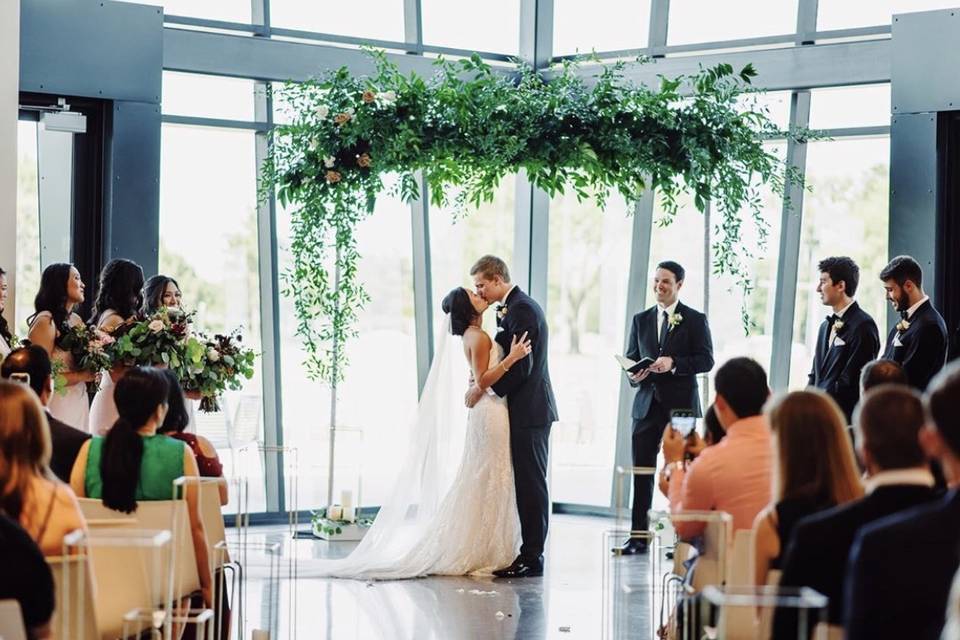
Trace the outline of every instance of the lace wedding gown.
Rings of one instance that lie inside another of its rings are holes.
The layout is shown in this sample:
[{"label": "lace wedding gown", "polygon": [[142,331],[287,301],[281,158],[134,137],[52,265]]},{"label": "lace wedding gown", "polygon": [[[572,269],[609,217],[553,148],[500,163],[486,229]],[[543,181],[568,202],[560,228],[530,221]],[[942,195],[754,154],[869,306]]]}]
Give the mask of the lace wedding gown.
[{"label": "lace wedding gown", "polygon": [[[488,392],[466,415],[464,431],[452,416],[462,413],[462,391],[454,390],[466,381],[466,364],[458,349],[448,348],[452,337],[447,332],[435,356],[413,428],[411,449],[398,475],[391,497],[382,505],[377,518],[356,549],[347,558],[332,560],[298,560],[298,575],[388,580],[434,575],[485,575],[510,563],[519,549],[520,532],[510,452],[509,423],[506,401]],[[489,366],[496,366],[501,359],[499,347],[494,341]],[[447,455],[462,446],[462,454],[456,459]],[[457,358],[462,366],[459,376],[455,371]]]}]

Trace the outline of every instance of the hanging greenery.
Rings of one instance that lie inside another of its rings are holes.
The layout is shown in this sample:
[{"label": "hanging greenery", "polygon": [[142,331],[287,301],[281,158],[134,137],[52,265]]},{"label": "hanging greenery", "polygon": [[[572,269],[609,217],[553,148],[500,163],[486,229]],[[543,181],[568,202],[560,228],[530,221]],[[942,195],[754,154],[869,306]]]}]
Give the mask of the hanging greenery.
[{"label": "hanging greenery", "polygon": [[358,312],[368,300],[357,272],[359,255],[354,234],[358,223],[372,211],[387,173],[400,176],[391,189],[405,201],[419,197],[417,172],[424,174],[433,205],[453,204],[458,213],[492,199],[502,177],[523,170],[532,183],[552,196],[568,190],[603,207],[611,191],[619,192],[630,204],[649,188],[657,190],[668,222],[677,213],[679,194],[691,192],[695,206],[702,212],[708,203],[719,216],[713,249],[715,272],[734,276],[747,293],[751,285],[744,265],[752,250],[738,243],[744,222],[755,224],[763,240],[768,226],[762,215],[759,189],[764,184],[778,194],[798,175],[764,145],[764,139],[783,134],[756,101],[744,100],[756,71],[749,65],[738,72],[725,63],[690,76],[662,79],[656,90],[626,82],[623,63],[607,65],[587,82],[570,61],[555,70],[549,81],[526,66],[513,75],[493,70],[477,56],[459,61],[438,60],[432,78],[402,74],[383,52],[371,51],[376,71],[368,77],[355,77],[345,67],[308,82],[286,84],[276,95],[286,104],[292,122],[275,127],[271,153],[262,170],[261,197],[274,190],[281,205],[291,210],[291,267],[282,274],[284,294],[293,297],[298,333],[305,343],[308,375],[330,382],[342,380],[345,362],[343,345],[353,334]]}]

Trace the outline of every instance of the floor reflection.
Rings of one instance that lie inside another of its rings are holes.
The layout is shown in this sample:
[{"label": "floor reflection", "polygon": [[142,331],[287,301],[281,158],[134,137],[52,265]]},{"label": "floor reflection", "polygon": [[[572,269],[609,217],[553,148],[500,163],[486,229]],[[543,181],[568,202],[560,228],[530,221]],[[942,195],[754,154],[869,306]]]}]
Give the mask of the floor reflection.
[{"label": "floor reflection", "polygon": [[[439,577],[387,582],[371,582],[310,578],[293,580],[283,577],[274,591],[265,577],[251,572],[248,583],[247,638],[252,629],[273,627],[272,639],[292,638],[334,640],[379,638],[429,640],[491,639],[530,640],[588,638],[592,640],[602,637],[602,580],[604,557],[602,545],[603,532],[612,525],[607,519],[570,516],[553,516],[545,577],[511,581],[465,577]],[[337,557],[349,552],[351,543],[331,543],[309,540],[288,540],[281,529],[256,528],[256,537],[283,542],[285,557]],[[649,614],[631,615],[633,629],[649,629]],[[637,557],[639,573],[644,573],[645,561]],[[282,564],[280,574],[288,576],[289,564]]]}]

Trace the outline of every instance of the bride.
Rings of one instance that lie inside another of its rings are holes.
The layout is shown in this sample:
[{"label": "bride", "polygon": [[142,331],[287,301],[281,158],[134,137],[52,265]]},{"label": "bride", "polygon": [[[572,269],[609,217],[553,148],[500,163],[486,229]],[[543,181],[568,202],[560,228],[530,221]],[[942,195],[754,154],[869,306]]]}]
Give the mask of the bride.
[{"label": "bride", "polygon": [[[529,355],[531,348],[526,336],[514,337],[509,353],[501,357],[500,348],[481,328],[482,315],[489,305],[482,297],[464,288],[456,288],[443,299],[442,308],[446,314],[435,354],[411,432],[411,446],[392,491],[366,535],[350,555],[342,559],[298,561],[298,574],[363,579],[396,579],[435,575],[487,574],[512,562],[519,547],[519,523],[510,453],[509,422],[506,401],[488,390],[511,366]],[[462,393],[454,388],[455,380],[465,379],[456,370],[464,362],[451,351],[458,336],[462,339],[462,348],[473,379],[488,393],[467,414],[465,421],[456,417],[463,412]]]}]

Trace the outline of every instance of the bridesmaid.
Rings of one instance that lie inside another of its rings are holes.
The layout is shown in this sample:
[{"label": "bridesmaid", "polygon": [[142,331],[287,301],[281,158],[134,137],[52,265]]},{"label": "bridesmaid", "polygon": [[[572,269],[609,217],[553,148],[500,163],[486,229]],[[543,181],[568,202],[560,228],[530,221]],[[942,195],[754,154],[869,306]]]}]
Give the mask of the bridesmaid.
[{"label": "bridesmaid", "polygon": [[[99,286],[91,317],[91,321],[98,329],[107,333],[113,333],[120,325],[136,316],[142,304],[142,290],[144,283],[143,271],[139,265],[127,259],[113,259],[101,270]],[[119,417],[113,395],[115,384],[125,372],[125,367],[117,366],[107,375],[102,377],[100,387],[94,398],[90,411],[90,431],[96,435],[105,435]]]},{"label": "bridesmaid", "polygon": [[5,309],[5,305],[8,295],[8,288],[6,276],[6,272],[0,267],[0,361],[2,361],[11,350],[11,344],[12,334],[9,328],[7,320],[3,316]]},{"label": "bridesmaid", "polygon": [[42,273],[40,287],[34,301],[35,313],[26,320],[30,328],[28,338],[32,343],[44,348],[52,359],[63,363],[63,376],[66,380],[66,390],[52,394],[48,407],[50,414],[64,423],[84,431],[89,431],[89,401],[85,383],[96,379],[96,373],[75,370],[72,355],[58,346],[64,328],[83,324],[82,319],[74,311],[84,300],[85,286],[77,269],[70,264],[56,263],[48,266]]},{"label": "bridesmaid", "polygon": [[[154,313],[161,308],[182,310],[182,293],[178,283],[174,278],[161,274],[153,276],[146,281],[143,293],[143,314],[149,315]],[[189,433],[196,433],[196,406],[201,397],[198,391],[186,391],[182,394],[186,397],[185,408],[188,418],[188,423],[182,431]]]}]

